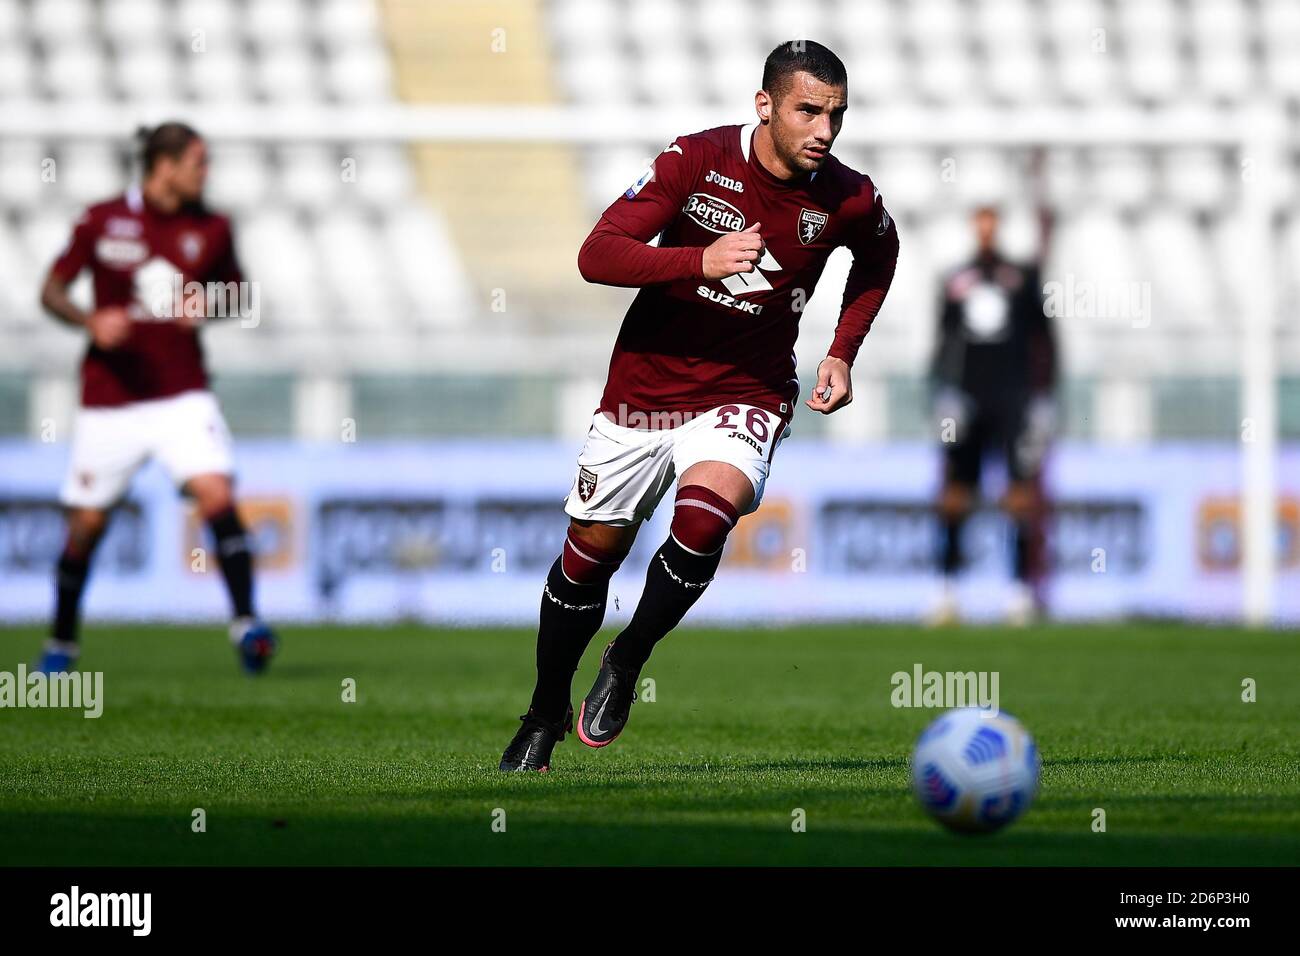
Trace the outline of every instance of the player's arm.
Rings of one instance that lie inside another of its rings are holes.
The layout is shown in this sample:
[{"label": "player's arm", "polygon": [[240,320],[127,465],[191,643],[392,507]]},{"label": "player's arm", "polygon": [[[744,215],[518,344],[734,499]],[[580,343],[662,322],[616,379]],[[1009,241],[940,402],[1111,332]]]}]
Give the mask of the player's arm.
[{"label": "player's arm", "polygon": [[1026,280],[1021,298],[1022,306],[1026,312],[1025,328],[1028,334],[1029,379],[1031,390],[1037,395],[1049,395],[1055,390],[1059,369],[1058,351],[1052,322],[1048,316],[1038,268],[1034,266],[1026,269]]},{"label": "player's arm", "polygon": [[[244,275],[238,259],[232,229],[227,222],[224,250],[205,274],[205,291],[194,293],[200,300],[200,308],[186,308],[180,318],[181,323],[194,329],[209,319],[236,317],[243,304],[238,297],[242,294]],[[225,298],[225,302],[215,310],[207,292],[207,287],[216,287]],[[202,313],[197,318],[193,313]]]},{"label": "player's arm", "polygon": [[711,280],[753,270],[763,251],[758,222],[741,232],[724,234],[708,247],[654,247],[647,243],[671,224],[679,214],[698,175],[702,144],[681,136],[666,148],[632,186],[607,209],[580,249],[578,267],[585,281],[621,287],[637,287],[683,280]]},{"label": "player's arm", "polygon": [[945,280],[940,287],[936,335],[929,373],[930,384],[933,389],[956,385],[960,356],[958,352],[960,345],[957,334],[961,316],[961,304],[949,294],[948,284]]},{"label": "player's arm", "polygon": [[846,283],[840,318],[828,354],[818,366],[818,378],[811,398],[805,403],[810,409],[828,414],[852,402],[851,369],[862,343],[882,305],[892,282],[896,266],[899,247],[896,225],[885,210],[879,194],[875,193],[871,212],[859,221],[857,231],[847,244],[854,258]]},{"label": "player's arm", "polygon": [[86,312],[73,301],[68,288],[91,258],[94,241],[94,226],[88,213],[78,223],[69,244],[51,267],[42,286],[40,302],[43,308],[57,319],[67,324],[87,329],[96,345],[102,349],[111,349],[121,344],[128,336],[131,328],[129,316],[123,307],[112,306]]}]

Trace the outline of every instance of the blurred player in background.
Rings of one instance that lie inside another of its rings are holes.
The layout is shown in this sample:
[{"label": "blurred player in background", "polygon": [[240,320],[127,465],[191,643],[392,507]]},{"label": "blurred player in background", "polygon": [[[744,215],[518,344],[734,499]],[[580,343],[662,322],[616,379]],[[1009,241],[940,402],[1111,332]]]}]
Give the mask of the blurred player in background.
[{"label": "blurred player in background", "polygon": [[[208,167],[207,145],[194,129],[171,121],[142,132],[143,181],[122,196],[88,208],[77,224],[69,244],[53,265],[43,287],[41,304],[58,319],[85,330],[90,341],[81,366],[82,393],[74,430],[69,471],[61,493],[68,524],[67,540],[57,568],[57,597],[52,633],[37,667],[50,674],[70,669],[77,659],[80,604],[94,552],[105,531],[111,510],[124,498],[135,472],[151,458],[159,460],[181,491],[194,500],[216,543],[216,556],[234,608],[230,637],[246,670],[260,673],[275,651],[275,636],[256,616],[253,603],[252,558],[232,494],[232,457],[229,433],[206,376],[197,328],[223,295],[221,314],[230,314],[228,295],[237,294],[242,282],[228,219],[205,208],[202,198]],[[68,287],[86,267],[93,276],[94,310],[86,313],[69,297]]]},{"label": "blurred player in background", "polygon": [[579,268],[587,281],[641,289],[626,315],[614,348],[604,395],[592,421],[565,508],[571,519],[566,542],[544,585],[537,648],[537,684],[522,726],[501,758],[502,771],[546,771],[555,745],[572,726],[571,682],[582,653],[603,622],[609,580],[629,552],[639,527],[678,478],[671,532],[651,559],[642,596],[629,624],[605,650],[595,684],[580,707],[576,732],[588,746],[605,747],[619,735],[627,719],[637,679],[656,642],[676,627],[713,578],[728,534],[742,516],[758,509],[774,450],[787,433],[799,392],[794,352],[800,312],[833,249],[846,245],[854,256],[833,341],[819,369],[809,408],[827,415],[852,401],[850,368],[892,281],[898,250],[897,233],[870,179],[829,156],[847,105],[847,74],[840,59],[813,41],[791,41],[770,53],[755,101],[758,124],[722,127],[677,138],[605,212],[579,253]]},{"label": "blurred player in background", "polygon": [[977,248],[974,259],[950,272],[943,283],[936,350],[931,371],[934,409],[943,443],[944,471],[938,506],[941,529],[942,594],[931,614],[932,624],[952,623],[959,617],[954,582],[961,569],[963,530],[979,493],[983,459],[990,450],[1004,457],[1008,474],[1007,491],[1000,503],[1013,523],[1015,591],[1006,616],[1014,624],[1028,623],[1042,608],[1044,500],[1040,476],[1056,417],[1053,393],[1058,374],[1054,333],[1044,311],[1038,265],[1013,263],[998,251],[999,214],[994,208],[980,208],[973,217]]}]

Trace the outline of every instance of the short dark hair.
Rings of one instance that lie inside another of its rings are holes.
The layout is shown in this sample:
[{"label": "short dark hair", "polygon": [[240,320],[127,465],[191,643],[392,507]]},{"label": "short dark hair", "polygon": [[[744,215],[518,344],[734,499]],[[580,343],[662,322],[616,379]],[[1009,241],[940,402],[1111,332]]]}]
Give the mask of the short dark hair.
[{"label": "short dark hair", "polygon": [[766,58],[761,88],[778,100],[790,86],[793,75],[798,72],[806,72],[827,85],[847,85],[847,72],[843,63],[833,52],[823,45],[813,40],[789,40],[775,48]]},{"label": "short dark hair", "polygon": [[192,141],[201,138],[198,132],[187,124],[177,121],[169,121],[152,128],[145,126],[137,128],[136,137],[139,144],[141,162],[145,173],[150,172],[160,157],[179,158]]}]

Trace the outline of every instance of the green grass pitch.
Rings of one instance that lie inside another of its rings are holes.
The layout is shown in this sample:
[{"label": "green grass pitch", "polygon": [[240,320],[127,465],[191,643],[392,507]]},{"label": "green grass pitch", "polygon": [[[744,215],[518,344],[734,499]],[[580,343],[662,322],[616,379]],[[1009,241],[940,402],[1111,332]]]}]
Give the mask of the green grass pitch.
[{"label": "green grass pitch", "polygon": [[[532,687],[533,640],[526,630],[285,627],[282,655],[262,679],[242,677],[221,628],[88,626],[83,667],[104,672],[104,714],[96,721],[71,711],[0,709],[0,862],[7,864],[462,864],[1209,865],[1296,864],[1300,859],[1300,656],[1294,634],[1146,624],[1101,627],[977,628],[936,631],[877,625],[738,630],[682,629],[662,643],[644,675],[655,678],[655,702],[638,702],[622,740],[597,752],[571,737],[557,747],[550,775],[504,775],[494,769]],[[891,707],[890,675],[920,662],[928,670],[997,670],[1002,707],[1020,717],[1036,737],[1045,761],[1039,800],[1023,820],[991,838],[950,836],[922,814],[909,792],[908,757],[916,735],[937,711]],[[0,631],[0,671],[34,658],[42,631],[33,627]],[[596,640],[579,670],[574,695],[586,693],[603,640]],[[1242,702],[1243,678],[1257,681],[1257,702]],[[344,679],[356,680],[358,702],[342,702]],[[1106,811],[1106,833],[1092,831],[1094,807]],[[190,828],[195,807],[206,812],[206,833]],[[806,812],[806,832],[792,832],[795,808]]]}]

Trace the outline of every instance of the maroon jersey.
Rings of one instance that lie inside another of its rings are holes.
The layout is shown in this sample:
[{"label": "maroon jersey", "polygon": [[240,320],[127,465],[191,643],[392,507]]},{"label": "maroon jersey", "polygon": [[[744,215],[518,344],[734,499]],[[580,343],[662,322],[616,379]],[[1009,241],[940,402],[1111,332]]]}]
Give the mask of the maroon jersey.
[{"label": "maroon jersey", "polygon": [[[680,417],[655,413],[696,413],[735,401],[763,407],[788,420],[798,393],[794,351],[800,314],[834,248],[848,246],[853,256],[835,336],[827,353],[851,365],[892,281],[898,250],[897,231],[870,179],[829,156],[818,172],[785,181],[764,169],[751,147],[755,125],[721,127],[676,139],[633,186],[607,209],[579,253],[579,270],[590,281],[641,288],[625,317],[615,344],[600,410],[625,423],[680,424]],[[712,281],[703,278],[703,250],[723,233],[741,230],[759,221],[766,250],[755,271]],[[660,234],[659,248],[646,244]]]},{"label": "maroon jersey", "polygon": [[228,219],[196,204],[169,214],[150,207],[135,187],[122,197],[90,207],[75,226],[70,243],[54,264],[51,271],[68,284],[88,265],[92,270],[95,307],[124,306],[133,320],[128,339],[114,350],[103,350],[91,343],[81,364],[83,407],[113,406],[156,399],[208,386],[197,331],[171,318],[158,318],[137,281],[142,274],[158,275],[180,275],[180,282],[241,282]]}]

